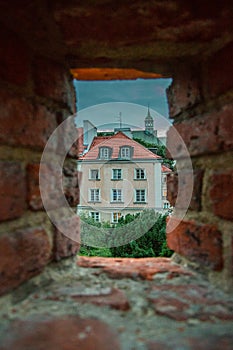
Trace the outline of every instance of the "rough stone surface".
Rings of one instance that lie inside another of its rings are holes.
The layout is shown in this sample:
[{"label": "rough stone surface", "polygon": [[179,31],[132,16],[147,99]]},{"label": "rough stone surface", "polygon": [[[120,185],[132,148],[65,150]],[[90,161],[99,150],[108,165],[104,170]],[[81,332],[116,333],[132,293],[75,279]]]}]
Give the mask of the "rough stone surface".
[{"label": "rough stone surface", "polygon": [[224,219],[233,221],[233,212],[232,208],[233,198],[233,193],[231,190],[233,187],[233,170],[227,170],[223,171],[219,170],[218,172],[214,172],[210,180],[210,197],[213,207],[214,214]]},{"label": "rough stone surface", "polygon": [[61,233],[59,230],[55,229],[54,238],[54,246],[53,251],[54,255],[54,259],[57,261],[62,260],[60,259],[65,258],[73,256],[78,252],[80,245],[76,240],[73,240]]},{"label": "rough stone surface", "polygon": [[24,281],[41,272],[50,259],[51,253],[51,248],[48,236],[42,227],[35,227],[37,228],[26,229],[17,231],[11,234],[0,235],[0,269],[1,281],[0,294],[3,294],[16,287]]},{"label": "rough stone surface", "polygon": [[10,337],[6,338],[0,348],[2,350],[9,350],[14,348],[20,350],[25,350],[29,345],[31,349],[38,350],[46,349],[55,350],[75,350],[77,349],[88,350],[94,347],[97,350],[105,350],[109,349],[109,343],[115,350],[119,349],[119,344],[114,331],[109,328],[108,325],[98,320],[90,319],[83,319],[77,316],[72,316],[68,315],[59,318],[37,321],[15,321],[12,325],[14,330]]},{"label": "rough stone surface", "polygon": [[[168,245],[171,249],[184,256],[187,256],[190,260],[198,263],[211,269],[216,270],[221,270],[223,266],[222,247],[222,236],[220,231],[213,225],[199,223],[192,221],[188,221],[182,220],[179,224],[172,232],[167,234],[167,241]],[[178,220],[172,217],[171,220],[177,221]]]},{"label": "rough stone surface", "polygon": [[[131,265],[135,262],[138,268],[138,260],[143,266],[143,259],[122,259],[86,257],[79,257],[80,263],[86,266],[71,270],[58,280],[49,279],[49,283],[41,286],[34,282],[34,288],[25,287],[15,291],[10,302],[2,302],[0,310],[0,350],[6,350],[15,349],[24,350],[28,347],[33,350],[52,349],[70,350],[77,349],[114,349],[128,350],[133,349],[137,350],[146,349],[182,349],[193,350],[198,348],[205,349],[218,349],[217,344],[222,349],[231,349],[232,341],[232,318],[233,302],[232,297],[210,286],[201,275],[186,268],[180,269],[179,273],[173,274],[173,278],[168,278],[169,272],[174,273],[174,266],[180,266],[166,258],[166,269],[161,268],[161,259],[153,258],[153,265],[160,271],[148,280],[135,279],[133,275],[126,277],[109,276],[104,266],[115,269],[117,263],[119,269],[127,264]],[[149,259],[145,259],[145,267]],[[28,295],[25,290],[30,290]]]},{"label": "rough stone surface", "polygon": [[19,162],[10,162],[0,161],[0,179],[1,177],[0,186],[0,203],[1,201],[0,210],[0,221],[12,219],[19,217],[22,215],[26,207],[26,188],[24,172],[22,171],[21,166]]}]

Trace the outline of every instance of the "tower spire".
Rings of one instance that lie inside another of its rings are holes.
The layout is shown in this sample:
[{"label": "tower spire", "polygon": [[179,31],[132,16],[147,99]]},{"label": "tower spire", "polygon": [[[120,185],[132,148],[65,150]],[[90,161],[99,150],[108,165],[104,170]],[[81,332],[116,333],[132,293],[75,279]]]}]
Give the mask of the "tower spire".
[{"label": "tower spire", "polygon": [[148,109],[147,116],[150,117],[151,117],[150,112],[150,106],[148,102]]},{"label": "tower spire", "polygon": [[145,118],[145,130],[151,133],[153,133],[154,129],[154,121],[150,113],[149,103],[148,102],[148,107],[147,116]]}]

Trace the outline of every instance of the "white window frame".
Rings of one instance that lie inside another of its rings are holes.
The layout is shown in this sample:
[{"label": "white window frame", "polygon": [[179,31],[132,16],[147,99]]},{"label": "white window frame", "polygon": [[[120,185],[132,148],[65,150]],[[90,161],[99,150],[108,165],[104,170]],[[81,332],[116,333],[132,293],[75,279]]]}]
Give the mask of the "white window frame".
[{"label": "white window frame", "polygon": [[100,147],[100,152],[99,150],[100,154],[99,152],[100,159],[109,159],[110,151],[111,150],[107,147]]},{"label": "white window frame", "polygon": [[[112,180],[118,180],[122,179],[122,169],[112,169]],[[120,173],[120,178],[119,176]]]},{"label": "white window frame", "polygon": [[[89,180],[100,180],[100,173],[99,169],[90,169],[89,172]],[[95,171],[97,172],[97,177],[94,177],[92,176],[92,172],[96,172]]]},{"label": "white window frame", "polygon": [[112,223],[114,223],[114,224],[119,222],[119,220],[122,216],[121,212],[113,212],[112,215]]},{"label": "white window frame", "polygon": [[[146,173],[145,169],[141,168],[135,168],[135,175],[134,179],[137,180],[145,180],[146,178]],[[143,178],[142,176],[143,173]]]},{"label": "white window frame", "polygon": [[100,213],[98,212],[89,212],[89,216],[96,222],[100,222]]},{"label": "white window frame", "polygon": [[[122,202],[123,200],[123,193],[122,189],[112,189],[111,192],[111,196],[112,202]],[[116,197],[116,199],[113,198]]]},{"label": "white window frame", "polygon": [[89,201],[92,202],[100,202],[100,189],[89,189]]},{"label": "white window frame", "polygon": [[130,159],[131,155],[131,150],[129,146],[123,146],[122,148],[121,146],[120,153],[120,158],[125,159]]},{"label": "white window frame", "polygon": [[[135,189],[135,203],[146,203],[146,189]],[[139,192],[140,194],[140,200],[137,200],[137,196]],[[142,200],[142,197],[144,197],[144,200]],[[142,190],[144,193],[145,194],[142,194]]]}]

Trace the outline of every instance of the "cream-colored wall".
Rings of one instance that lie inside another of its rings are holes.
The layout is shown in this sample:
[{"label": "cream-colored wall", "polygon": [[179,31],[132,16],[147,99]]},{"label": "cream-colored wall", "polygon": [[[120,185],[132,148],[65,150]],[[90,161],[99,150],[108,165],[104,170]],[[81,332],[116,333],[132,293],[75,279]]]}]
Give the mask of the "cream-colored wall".
[{"label": "cream-colored wall", "polygon": [[[111,162],[97,163],[89,163],[85,162],[79,163],[79,169],[82,173],[82,179],[80,189],[80,202],[79,206],[82,210],[95,211],[101,212],[101,221],[111,221],[111,213],[121,211],[123,215],[135,213],[147,208],[155,208],[155,192],[156,190],[161,192],[161,187],[157,189],[155,187],[154,162],[127,162],[118,163]],[[123,189],[123,202],[117,202],[111,203],[111,189]],[[93,188],[100,189],[101,202],[99,203],[89,202],[89,189],[95,189]],[[135,189],[146,189],[146,203],[140,204],[135,202]],[[141,168],[146,170],[146,180],[135,180],[135,168]],[[89,180],[89,173],[91,169],[99,169],[100,173],[100,180]],[[122,180],[112,180],[112,169],[122,169]]]}]

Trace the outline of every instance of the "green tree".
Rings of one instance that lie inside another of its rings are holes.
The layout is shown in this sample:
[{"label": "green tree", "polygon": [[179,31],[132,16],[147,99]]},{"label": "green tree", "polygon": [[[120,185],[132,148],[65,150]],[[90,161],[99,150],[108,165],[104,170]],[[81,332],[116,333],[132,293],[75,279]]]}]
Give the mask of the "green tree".
[{"label": "green tree", "polygon": [[174,170],[175,162],[171,159],[169,159],[166,157],[167,149],[165,145],[159,145],[151,143],[145,142],[144,140],[137,138],[135,138],[133,139],[142,145],[147,148],[156,148],[156,154],[162,157],[163,159],[162,164],[166,165],[168,167],[172,170]]}]

